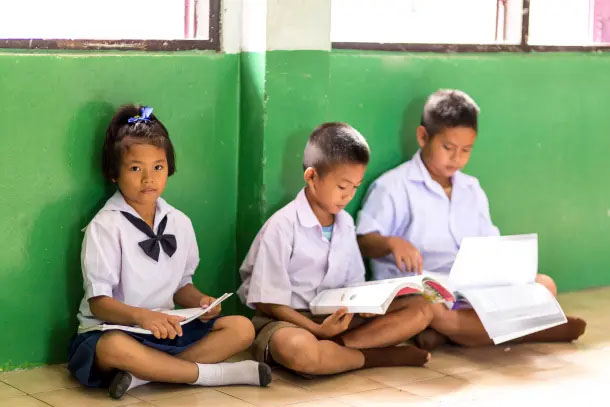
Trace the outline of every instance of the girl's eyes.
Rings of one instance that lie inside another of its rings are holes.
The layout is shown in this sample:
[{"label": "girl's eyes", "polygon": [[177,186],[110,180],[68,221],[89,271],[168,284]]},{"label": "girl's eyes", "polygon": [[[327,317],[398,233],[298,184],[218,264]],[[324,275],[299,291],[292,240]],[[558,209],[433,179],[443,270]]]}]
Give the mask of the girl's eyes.
[{"label": "girl's eyes", "polygon": [[140,167],[136,166],[132,166],[131,168],[130,166],[130,171],[134,171],[135,172],[140,171]]},{"label": "girl's eyes", "polygon": [[160,171],[164,168],[163,165],[156,165],[155,168],[155,170]]},{"label": "girl's eyes", "polygon": [[337,187],[341,190],[345,190],[347,188],[343,186],[338,185],[340,186]]}]

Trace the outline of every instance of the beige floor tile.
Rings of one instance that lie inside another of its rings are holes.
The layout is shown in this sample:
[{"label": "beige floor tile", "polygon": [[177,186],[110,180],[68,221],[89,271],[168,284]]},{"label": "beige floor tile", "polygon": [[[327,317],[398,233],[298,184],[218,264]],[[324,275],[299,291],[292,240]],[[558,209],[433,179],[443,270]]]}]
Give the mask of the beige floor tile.
[{"label": "beige floor tile", "polygon": [[406,384],[418,381],[430,379],[444,376],[444,374],[431,369],[418,367],[386,367],[384,368],[380,368],[364,369],[354,372],[354,374],[368,378],[381,383],[387,386],[398,387],[402,386]]},{"label": "beige floor tile", "polygon": [[11,397],[14,397],[24,395],[25,393],[7,384],[0,382],[0,400]]},{"label": "beige floor tile", "polygon": [[193,394],[206,390],[206,388],[201,386],[195,386],[183,384],[159,383],[148,383],[148,384],[134,388],[128,392],[128,394],[141,400],[150,401],[157,400],[169,397],[176,397]]},{"label": "beige floor tile", "polygon": [[498,371],[495,369],[488,369],[486,370],[479,370],[453,375],[453,377],[464,380],[478,387],[499,388],[508,388],[512,389],[529,384],[532,380],[526,376],[522,375],[507,374],[506,372]]},{"label": "beige floor tile", "polygon": [[49,407],[47,404],[30,396],[25,395],[21,396],[14,397],[7,399],[0,399],[0,407]]},{"label": "beige floor tile", "polygon": [[473,386],[466,380],[448,376],[443,377],[412,383],[402,386],[399,389],[415,395],[440,401],[453,400],[457,399],[457,396],[461,396],[469,393]]},{"label": "beige floor tile", "polygon": [[409,406],[428,407],[439,406],[437,402],[396,389],[392,388],[384,388],[342,396],[336,399],[339,401],[355,407],[402,407]]},{"label": "beige floor tile", "polygon": [[194,394],[171,397],[158,400],[150,401],[156,407],[208,407],[212,406],[233,407],[252,407],[253,405],[244,401],[231,396],[212,389],[203,389],[205,390]]},{"label": "beige floor tile", "polygon": [[36,398],[54,407],[114,407],[135,404],[141,401],[126,394],[121,400],[115,400],[109,397],[107,389],[90,389],[79,386],[74,388],[50,391],[33,395]]},{"label": "beige floor tile", "polygon": [[472,363],[479,363],[489,367],[512,365],[524,365],[536,363],[541,361],[545,358],[549,358],[549,354],[542,354],[532,349],[526,344],[522,345],[503,345],[479,347],[471,348],[459,347],[455,350],[457,354]]},{"label": "beige floor tile", "polygon": [[467,358],[457,350],[453,347],[449,348],[444,348],[439,351],[433,352],[431,361],[427,363],[426,368],[446,374],[453,374],[462,373],[474,370],[487,369],[496,366],[493,362],[482,357],[472,358]]},{"label": "beige floor tile", "polygon": [[351,373],[347,373],[336,375],[320,377],[313,379],[306,379],[283,370],[277,370],[276,375],[280,379],[326,397],[335,397],[347,394],[387,387],[381,383],[362,376]]},{"label": "beige floor tile", "polygon": [[291,407],[349,407],[349,405],[339,401],[336,399],[320,399],[322,400],[317,400],[309,402],[299,403],[295,404],[291,404],[284,406],[286,407],[290,406]]},{"label": "beige floor tile", "polygon": [[294,385],[282,380],[276,379],[269,386],[265,388],[254,386],[232,386],[218,387],[217,390],[237,398],[258,406],[274,406],[291,404],[325,398],[324,396],[315,393]]},{"label": "beige floor tile", "polygon": [[75,387],[80,385],[70,374],[65,365],[49,365],[31,369],[9,372],[0,374],[0,380],[24,392],[29,394],[61,389]]}]

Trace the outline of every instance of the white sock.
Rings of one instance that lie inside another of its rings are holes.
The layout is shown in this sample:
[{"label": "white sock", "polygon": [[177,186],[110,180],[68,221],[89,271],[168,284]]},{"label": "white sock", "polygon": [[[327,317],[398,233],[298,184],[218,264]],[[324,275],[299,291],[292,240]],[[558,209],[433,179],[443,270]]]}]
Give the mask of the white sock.
[{"label": "white sock", "polygon": [[204,386],[213,386],[239,384],[266,386],[271,380],[271,369],[266,365],[250,360],[233,363],[201,364],[197,363],[199,372],[197,381],[192,384]]},{"label": "white sock", "polygon": [[131,377],[131,381],[126,391],[128,391],[136,387],[149,383],[149,381],[137,378],[133,374],[129,373],[126,374]]}]

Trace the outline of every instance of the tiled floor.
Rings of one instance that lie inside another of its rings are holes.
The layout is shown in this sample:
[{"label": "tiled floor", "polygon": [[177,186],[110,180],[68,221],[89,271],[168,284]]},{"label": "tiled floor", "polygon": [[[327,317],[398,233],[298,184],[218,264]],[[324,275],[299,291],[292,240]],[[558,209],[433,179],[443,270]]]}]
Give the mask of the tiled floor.
[{"label": "tiled floor", "polygon": [[560,295],[560,300],[566,313],[584,317],[588,323],[587,333],[577,342],[572,344],[534,344],[467,349],[447,347],[433,353],[432,360],[425,368],[382,368],[363,370],[341,375],[310,380],[305,380],[281,370],[274,371],[274,381],[269,388],[242,386],[211,388],[150,384],[133,390],[120,401],[110,399],[105,390],[87,390],[79,386],[68,374],[64,366],[58,365],[0,374],[0,407],[69,407],[144,406],[171,407],[224,406],[231,407],[292,405],[296,407],[401,406],[450,406],[463,407],[494,406],[526,407],[546,402],[552,407],[577,406],[590,402],[604,406],[610,378],[610,287]]}]

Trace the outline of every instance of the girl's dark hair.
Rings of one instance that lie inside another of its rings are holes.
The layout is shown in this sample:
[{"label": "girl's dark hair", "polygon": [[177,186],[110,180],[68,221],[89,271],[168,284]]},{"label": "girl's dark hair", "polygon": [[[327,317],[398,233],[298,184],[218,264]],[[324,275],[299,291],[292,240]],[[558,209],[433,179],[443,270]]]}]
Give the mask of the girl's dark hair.
[{"label": "girl's dark hair", "polygon": [[470,128],[477,131],[478,127],[478,115],[480,111],[479,107],[473,99],[463,91],[451,89],[442,89],[430,95],[424,107],[421,120],[421,125],[424,126],[430,137],[447,128],[464,127]]},{"label": "girl's dark hair", "polygon": [[322,124],[315,129],[310,136],[305,148],[303,160],[303,169],[305,170],[310,167],[315,168],[321,176],[334,166],[338,164],[360,164],[367,165],[370,158],[370,152],[369,147],[364,137],[355,129],[346,123],[338,122],[329,122]]},{"label": "girl's dark hair", "polygon": [[114,181],[118,178],[121,159],[121,152],[127,149],[134,144],[150,144],[164,149],[168,165],[168,176],[173,175],[176,170],[174,149],[165,126],[158,120],[154,114],[149,115],[149,121],[139,120],[129,124],[129,119],[142,115],[142,110],[143,106],[138,106],[130,104],[121,106],[114,115],[107,129],[102,154],[102,171],[104,176],[110,181]]}]

